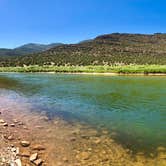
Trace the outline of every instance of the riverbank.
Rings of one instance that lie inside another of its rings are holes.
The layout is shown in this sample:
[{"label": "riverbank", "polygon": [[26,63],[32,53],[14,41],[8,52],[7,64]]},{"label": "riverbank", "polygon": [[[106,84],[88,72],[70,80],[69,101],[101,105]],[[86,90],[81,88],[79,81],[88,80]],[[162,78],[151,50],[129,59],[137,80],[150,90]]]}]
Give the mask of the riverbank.
[{"label": "riverbank", "polygon": [[97,131],[97,130],[87,125],[79,123],[70,123],[58,117],[51,120],[49,120],[45,112],[39,113],[35,113],[30,111],[28,105],[7,99],[3,97],[4,98],[0,98],[0,120],[1,118],[0,125],[1,138],[0,143],[0,165],[4,165],[10,163],[17,163],[17,166],[25,165],[27,166],[32,165],[55,166],[85,166],[83,165],[91,166],[95,165],[110,166],[134,166],[154,166],[152,165],[161,166],[166,165],[165,148],[159,146],[157,156],[151,153],[151,157],[146,157],[142,151],[134,155],[131,150],[125,148],[114,140],[111,135],[116,133],[109,133],[104,127],[101,131]]},{"label": "riverbank", "polygon": [[92,74],[97,74],[114,75],[121,74],[148,75],[166,75],[166,65],[132,65],[114,66],[107,66],[109,65],[101,66],[51,66],[47,65],[45,66],[33,66],[15,67],[0,67],[0,72],[36,72],[63,73],[73,73]]}]

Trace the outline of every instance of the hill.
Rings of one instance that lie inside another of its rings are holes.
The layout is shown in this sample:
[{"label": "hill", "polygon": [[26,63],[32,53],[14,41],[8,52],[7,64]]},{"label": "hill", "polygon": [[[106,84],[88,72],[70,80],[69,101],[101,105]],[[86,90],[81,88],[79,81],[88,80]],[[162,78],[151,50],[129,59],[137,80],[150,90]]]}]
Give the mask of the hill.
[{"label": "hill", "polygon": [[54,43],[50,44],[46,45],[48,44],[43,44],[29,43],[13,49],[7,49],[1,48],[0,51],[0,56],[12,56],[21,55],[25,55],[29,54],[36,53],[48,50],[49,49],[56,46],[62,45],[62,43]]},{"label": "hill", "polygon": [[67,64],[74,65],[90,65],[117,64],[166,64],[166,34],[161,34],[159,33],[150,35],[140,34],[126,34],[115,33],[109,34],[99,36],[92,40],[87,41],[76,44],[66,44],[55,47],[43,52],[39,53],[32,54],[24,56],[20,56],[9,58],[1,58],[0,63],[1,66],[21,66],[24,64],[29,65],[33,65],[37,64],[39,65],[50,64],[63,65]]}]

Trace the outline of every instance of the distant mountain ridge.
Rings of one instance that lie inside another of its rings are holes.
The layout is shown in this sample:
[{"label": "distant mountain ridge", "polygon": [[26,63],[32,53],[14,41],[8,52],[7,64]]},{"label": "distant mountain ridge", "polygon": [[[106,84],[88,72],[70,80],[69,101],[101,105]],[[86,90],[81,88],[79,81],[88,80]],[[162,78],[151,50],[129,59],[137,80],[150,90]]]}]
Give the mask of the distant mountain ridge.
[{"label": "distant mountain ridge", "polygon": [[33,65],[43,65],[47,64],[64,65],[68,64],[69,65],[100,65],[123,64],[166,64],[166,34],[157,33],[155,34],[138,34],[116,33],[111,34],[101,35],[91,40],[86,40],[81,42],[77,44],[65,44],[54,47],[42,52],[36,53],[31,54],[23,56],[13,56],[8,58],[0,57],[0,66],[14,66]]},{"label": "distant mountain ridge", "polygon": [[49,49],[57,46],[64,45],[61,43],[57,43],[45,44],[29,43],[24,45],[23,45],[19,47],[12,49],[10,49],[0,48],[0,56],[9,56],[24,55],[35,53],[36,53],[48,50]]}]

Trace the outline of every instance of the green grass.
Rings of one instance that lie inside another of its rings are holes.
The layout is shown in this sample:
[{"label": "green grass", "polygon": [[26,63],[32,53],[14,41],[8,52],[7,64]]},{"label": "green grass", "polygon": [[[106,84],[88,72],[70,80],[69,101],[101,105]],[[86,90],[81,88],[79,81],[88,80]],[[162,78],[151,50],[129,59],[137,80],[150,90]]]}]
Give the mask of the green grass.
[{"label": "green grass", "polygon": [[107,66],[109,65],[101,66],[37,66],[37,65],[35,66],[16,67],[0,67],[0,72],[63,72],[70,73],[68,72],[75,73],[84,73],[82,72],[91,73],[122,73],[127,74],[141,73],[145,74],[152,73],[162,73],[166,74],[166,65],[133,65],[115,66]]}]

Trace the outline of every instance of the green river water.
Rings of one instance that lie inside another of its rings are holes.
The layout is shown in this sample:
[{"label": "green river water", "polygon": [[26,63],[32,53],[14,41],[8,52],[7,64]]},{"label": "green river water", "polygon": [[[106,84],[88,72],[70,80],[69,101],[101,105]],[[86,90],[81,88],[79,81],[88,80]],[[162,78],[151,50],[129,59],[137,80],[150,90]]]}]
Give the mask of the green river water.
[{"label": "green river water", "polygon": [[110,133],[114,133],[114,137],[118,143],[119,142],[135,151],[145,151],[150,152],[154,151],[158,146],[162,146],[166,147],[166,77],[162,76],[105,76],[61,74],[24,74],[0,73],[0,96],[27,103],[31,105],[31,111],[46,112],[49,118],[51,119],[56,116],[58,116],[72,123],[79,122],[88,124],[98,129],[103,128],[108,129]]}]

